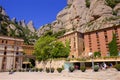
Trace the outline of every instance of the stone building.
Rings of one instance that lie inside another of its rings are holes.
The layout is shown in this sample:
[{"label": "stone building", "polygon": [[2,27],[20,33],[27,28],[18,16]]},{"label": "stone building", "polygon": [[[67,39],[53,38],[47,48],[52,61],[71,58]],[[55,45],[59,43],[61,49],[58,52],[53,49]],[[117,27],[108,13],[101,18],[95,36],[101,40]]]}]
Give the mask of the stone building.
[{"label": "stone building", "polygon": [[90,52],[94,53],[95,52],[101,52],[101,56],[109,56],[109,49],[108,44],[112,41],[113,33],[116,34],[117,41],[118,51],[120,51],[120,26],[115,26],[117,27],[112,27],[101,29],[94,31],[84,33],[84,38],[85,50],[85,54],[83,55],[88,56],[89,51]]},{"label": "stone building", "polygon": [[[3,36],[0,36],[0,71],[4,71],[12,69],[18,69],[22,68],[23,61],[23,57],[24,59],[25,55],[33,55],[32,54],[34,49],[33,46],[28,45],[24,45],[24,40],[22,39],[15,38]],[[25,54],[24,56],[24,52]]]},{"label": "stone building", "polygon": [[24,40],[22,39],[8,37],[2,36],[0,36],[0,70],[4,70],[2,71],[8,70],[13,68],[17,68],[15,69],[20,68],[22,67],[22,57],[21,57],[23,54],[23,50],[22,46],[24,42]]},{"label": "stone building", "polygon": [[81,33],[77,31],[71,32],[64,35],[58,38],[58,40],[63,42],[65,45],[66,40],[69,40],[70,42],[70,56],[68,57],[73,58],[79,58],[85,56],[83,57],[87,56],[85,57],[89,56],[90,51],[91,52],[93,53],[96,52],[100,52],[101,54],[101,56],[109,56],[109,50],[108,45],[111,41],[113,36],[112,36],[114,32],[116,35],[117,41],[118,51],[120,51],[120,26],[115,26],[117,27],[111,27],[102,29],[96,30],[89,32]]},{"label": "stone building", "polygon": [[76,58],[81,57],[79,56],[83,54],[82,53],[84,50],[84,43],[83,34],[77,31],[73,31],[75,32],[71,32],[64,35],[58,38],[58,41],[62,41],[65,45],[65,42],[68,40],[70,43],[70,53],[69,57],[72,58]]}]

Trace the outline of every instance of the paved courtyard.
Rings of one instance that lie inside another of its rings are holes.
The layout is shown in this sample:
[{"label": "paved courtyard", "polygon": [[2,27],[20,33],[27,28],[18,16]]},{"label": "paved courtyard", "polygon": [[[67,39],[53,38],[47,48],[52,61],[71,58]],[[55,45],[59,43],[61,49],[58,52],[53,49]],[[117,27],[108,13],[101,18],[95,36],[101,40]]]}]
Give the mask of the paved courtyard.
[{"label": "paved courtyard", "polygon": [[79,70],[75,71],[72,73],[71,73],[67,71],[63,71],[62,73],[58,73],[57,71],[53,73],[39,72],[16,72],[12,74],[8,75],[10,74],[7,72],[1,72],[0,75],[0,80],[120,80],[120,72],[119,72],[114,69],[108,69],[104,71],[102,70],[101,70],[98,72],[94,72],[91,70],[87,70],[86,72],[82,72]]}]

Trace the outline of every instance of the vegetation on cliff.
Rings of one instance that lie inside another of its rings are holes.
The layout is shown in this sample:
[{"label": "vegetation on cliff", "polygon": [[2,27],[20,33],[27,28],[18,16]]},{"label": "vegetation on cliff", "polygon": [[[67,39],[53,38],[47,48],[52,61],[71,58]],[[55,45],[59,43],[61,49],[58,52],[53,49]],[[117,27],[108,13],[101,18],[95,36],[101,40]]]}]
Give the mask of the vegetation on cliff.
[{"label": "vegetation on cliff", "polygon": [[3,36],[8,36],[17,38],[21,38],[24,39],[25,44],[33,44],[33,42],[32,41],[37,39],[38,38],[36,33],[35,32],[31,32],[26,25],[26,27],[24,27],[20,25],[19,25],[17,21],[16,22],[12,22],[9,18],[9,16],[2,14],[2,7],[0,7],[0,11],[1,9],[0,14],[0,35]]}]

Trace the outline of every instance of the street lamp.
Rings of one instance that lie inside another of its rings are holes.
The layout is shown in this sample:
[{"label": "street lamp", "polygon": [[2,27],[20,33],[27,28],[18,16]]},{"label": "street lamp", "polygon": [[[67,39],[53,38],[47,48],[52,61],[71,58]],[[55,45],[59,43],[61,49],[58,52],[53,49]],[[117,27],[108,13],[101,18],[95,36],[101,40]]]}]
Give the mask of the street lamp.
[{"label": "street lamp", "polygon": [[92,69],[94,69],[94,62],[93,53],[91,52],[89,52],[88,56],[89,54],[89,56],[92,60]]}]

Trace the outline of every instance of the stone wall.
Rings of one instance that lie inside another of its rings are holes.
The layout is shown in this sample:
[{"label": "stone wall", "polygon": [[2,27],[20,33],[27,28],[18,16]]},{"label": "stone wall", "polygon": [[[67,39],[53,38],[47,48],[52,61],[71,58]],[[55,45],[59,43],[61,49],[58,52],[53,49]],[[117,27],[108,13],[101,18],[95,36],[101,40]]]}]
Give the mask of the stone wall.
[{"label": "stone wall", "polygon": [[[65,60],[52,60],[51,65],[51,67],[55,68],[56,70],[56,68],[64,66],[64,64]],[[44,68],[44,64],[42,60],[41,62],[36,61],[36,68]],[[46,61],[45,67],[49,68],[50,66],[50,61]]]}]

